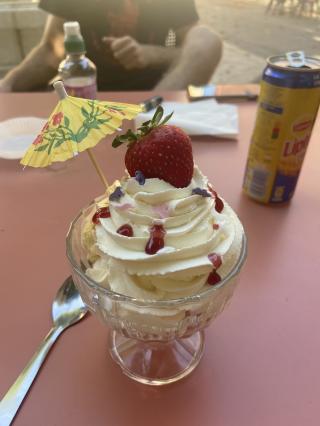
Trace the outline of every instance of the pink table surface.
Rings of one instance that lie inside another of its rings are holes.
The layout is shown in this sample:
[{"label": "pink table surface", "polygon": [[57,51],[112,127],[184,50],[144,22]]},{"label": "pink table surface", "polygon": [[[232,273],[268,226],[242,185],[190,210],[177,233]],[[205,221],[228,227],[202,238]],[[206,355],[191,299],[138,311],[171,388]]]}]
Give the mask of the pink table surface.
[{"label": "pink table surface", "polygon": [[[64,333],[50,354],[15,421],[15,425],[139,426],[143,425],[208,426],[318,426],[320,422],[320,317],[319,313],[320,291],[319,233],[320,229],[320,151],[318,122],[311,141],[295,195],[290,205],[279,207],[266,207],[250,200],[240,191],[248,148],[256,110],[256,103],[239,104],[240,132],[239,141],[226,141],[203,138],[194,138],[194,159],[221,194],[230,202],[244,223],[249,238],[249,254],[239,285],[230,306],[206,331],[206,349],[200,365],[188,379],[166,387],[152,388],[138,384],[124,376],[107,352],[107,330],[96,318],[90,317]],[[70,221],[80,209],[103,190],[86,156],[82,155],[58,168],[22,170],[17,161],[0,160],[0,379],[0,397],[5,393],[27,362],[50,327],[51,302],[60,284],[70,272],[65,255],[65,235]],[[46,117],[57,100],[53,94],[2,94],[0,98],[0,119],[30,115]],[[124,149],[113,150],[107,141],[95,148],[109,181],[122,175]],[[140,101],[147,97],[146,93],[100,94],[104,100]],[[167,100],[185,100],[184,93],[163,94]]]}]

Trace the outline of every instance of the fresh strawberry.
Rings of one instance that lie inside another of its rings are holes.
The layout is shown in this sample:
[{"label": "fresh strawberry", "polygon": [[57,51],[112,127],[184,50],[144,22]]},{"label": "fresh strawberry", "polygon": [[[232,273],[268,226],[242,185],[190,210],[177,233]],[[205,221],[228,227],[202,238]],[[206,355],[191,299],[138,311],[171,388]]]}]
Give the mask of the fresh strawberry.
[{"label": "fresh strawberry", "polygon": [[168,125],[162,125],[153,129],[145,136],[135,143],[130,145],[125,156],[125,163],[128,171],[131,176],[135,176],[136,171],[141,171],[146,178],[157,178],[162,179],[176,187],[187,187],[191,181],[193,173],[193,162],[191,142],[188,136],[179,127]]},{"label": "fresh strawberry", "polygon": [[145,178],[157,178],[162,179],[174,186],[180,188],[188,186],[191,181],[193,173],[193,161],[191,140],[187,134],[181,129],[172,125],[164,125],[171,118],[172,114],[166,117],[161,121],[163,114],[163,108],[159,106],[151,121],[144,122],[135,135],[130,129],[125,135],[119,136],[113,141],[114,148],[124,143],[128,142],[128,148],[125,157],[125,163],[130,176],[135,176],[137,171],[142,172]]}]

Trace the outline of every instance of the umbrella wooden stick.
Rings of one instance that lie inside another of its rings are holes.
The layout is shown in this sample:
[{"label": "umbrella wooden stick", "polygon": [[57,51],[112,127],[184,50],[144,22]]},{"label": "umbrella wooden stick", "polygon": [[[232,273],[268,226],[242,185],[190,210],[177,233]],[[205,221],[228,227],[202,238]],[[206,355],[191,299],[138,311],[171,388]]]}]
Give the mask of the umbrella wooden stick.
[{"label": "umbrella wooden stick", "polygon": [[109,185],[101,169],[101,168],[97,162],[96,158],[93,153],[91,149],[88,149],[86,150],[93,165],[96,171],[100,178],[106,189],[108,189]]},{"label": "umbrella wooden stick", "polygon": [[[106,178],[103,173],[101,168],[98,163],[94,154],[91,149],[87,148],[89,149],[86,150],[93,165],[98,175],[106,189],[108,189],[109,185]],[[60,100],[61,100],[65,99],[68,95],[62,82],[63,81],[56,81],[53,85],[54,88]]]}]

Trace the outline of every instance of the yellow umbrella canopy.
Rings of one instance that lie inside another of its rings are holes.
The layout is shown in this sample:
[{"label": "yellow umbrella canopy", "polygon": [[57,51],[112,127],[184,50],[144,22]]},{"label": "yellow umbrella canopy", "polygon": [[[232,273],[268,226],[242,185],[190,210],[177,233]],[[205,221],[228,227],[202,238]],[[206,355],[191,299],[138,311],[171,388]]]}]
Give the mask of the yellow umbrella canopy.
[{"label": "yellow umbrella canopy", "polygon": [[61,99],[53,111],[45,125],[25,154],[21,161],[22,165],[36,167],[45,167],[55,162],[68,160],[83,151],[93,147],[105,136],[116,132],[124,119],[133,119],[141,111],[141,107],[137,105],[124,103],[108,102],[78,98],[67,95],[62,82],[57,82],[54,87]]}]

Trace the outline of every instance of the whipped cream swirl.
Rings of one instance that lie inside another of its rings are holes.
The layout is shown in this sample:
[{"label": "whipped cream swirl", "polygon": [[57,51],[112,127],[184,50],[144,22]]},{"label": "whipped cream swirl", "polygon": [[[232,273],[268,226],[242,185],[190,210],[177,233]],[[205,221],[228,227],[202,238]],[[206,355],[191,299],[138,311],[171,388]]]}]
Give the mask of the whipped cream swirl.
[{"label": "whipped cream swirl", "polygon": [[[208,189],[208,181],[195,166],[192,181],[188,187],[176,188],[161,179],[147,179],[142,186],[135,178],[126,177],[120,182],[123,195],[109,204],[111,218],[100,218],[100,223],[95,228],[96,245],[99,257],[87,271],[87,275],[99,283],[118,293],[144,300],[173,299],[187,296],[198,293],[207,286],[208,275],[213,271],[213,265],[208,256],[213,253],[221,256],[222,264],[217,271],[222,278],[230,271],[237,261],[240,253],[243,231],[242,225],[233,210],[224,202],[224,209],[219,213],[215,207],[215,197],[206,197],[192,192],[194,188]],[[164,247],[152,255],[146,253],[145,248],[150,237],[150,231],[153,225],[162,225],[165,231]],[[130,225],[133,230],[133,237],[121,236],[117,231],[122,225]]]}]

